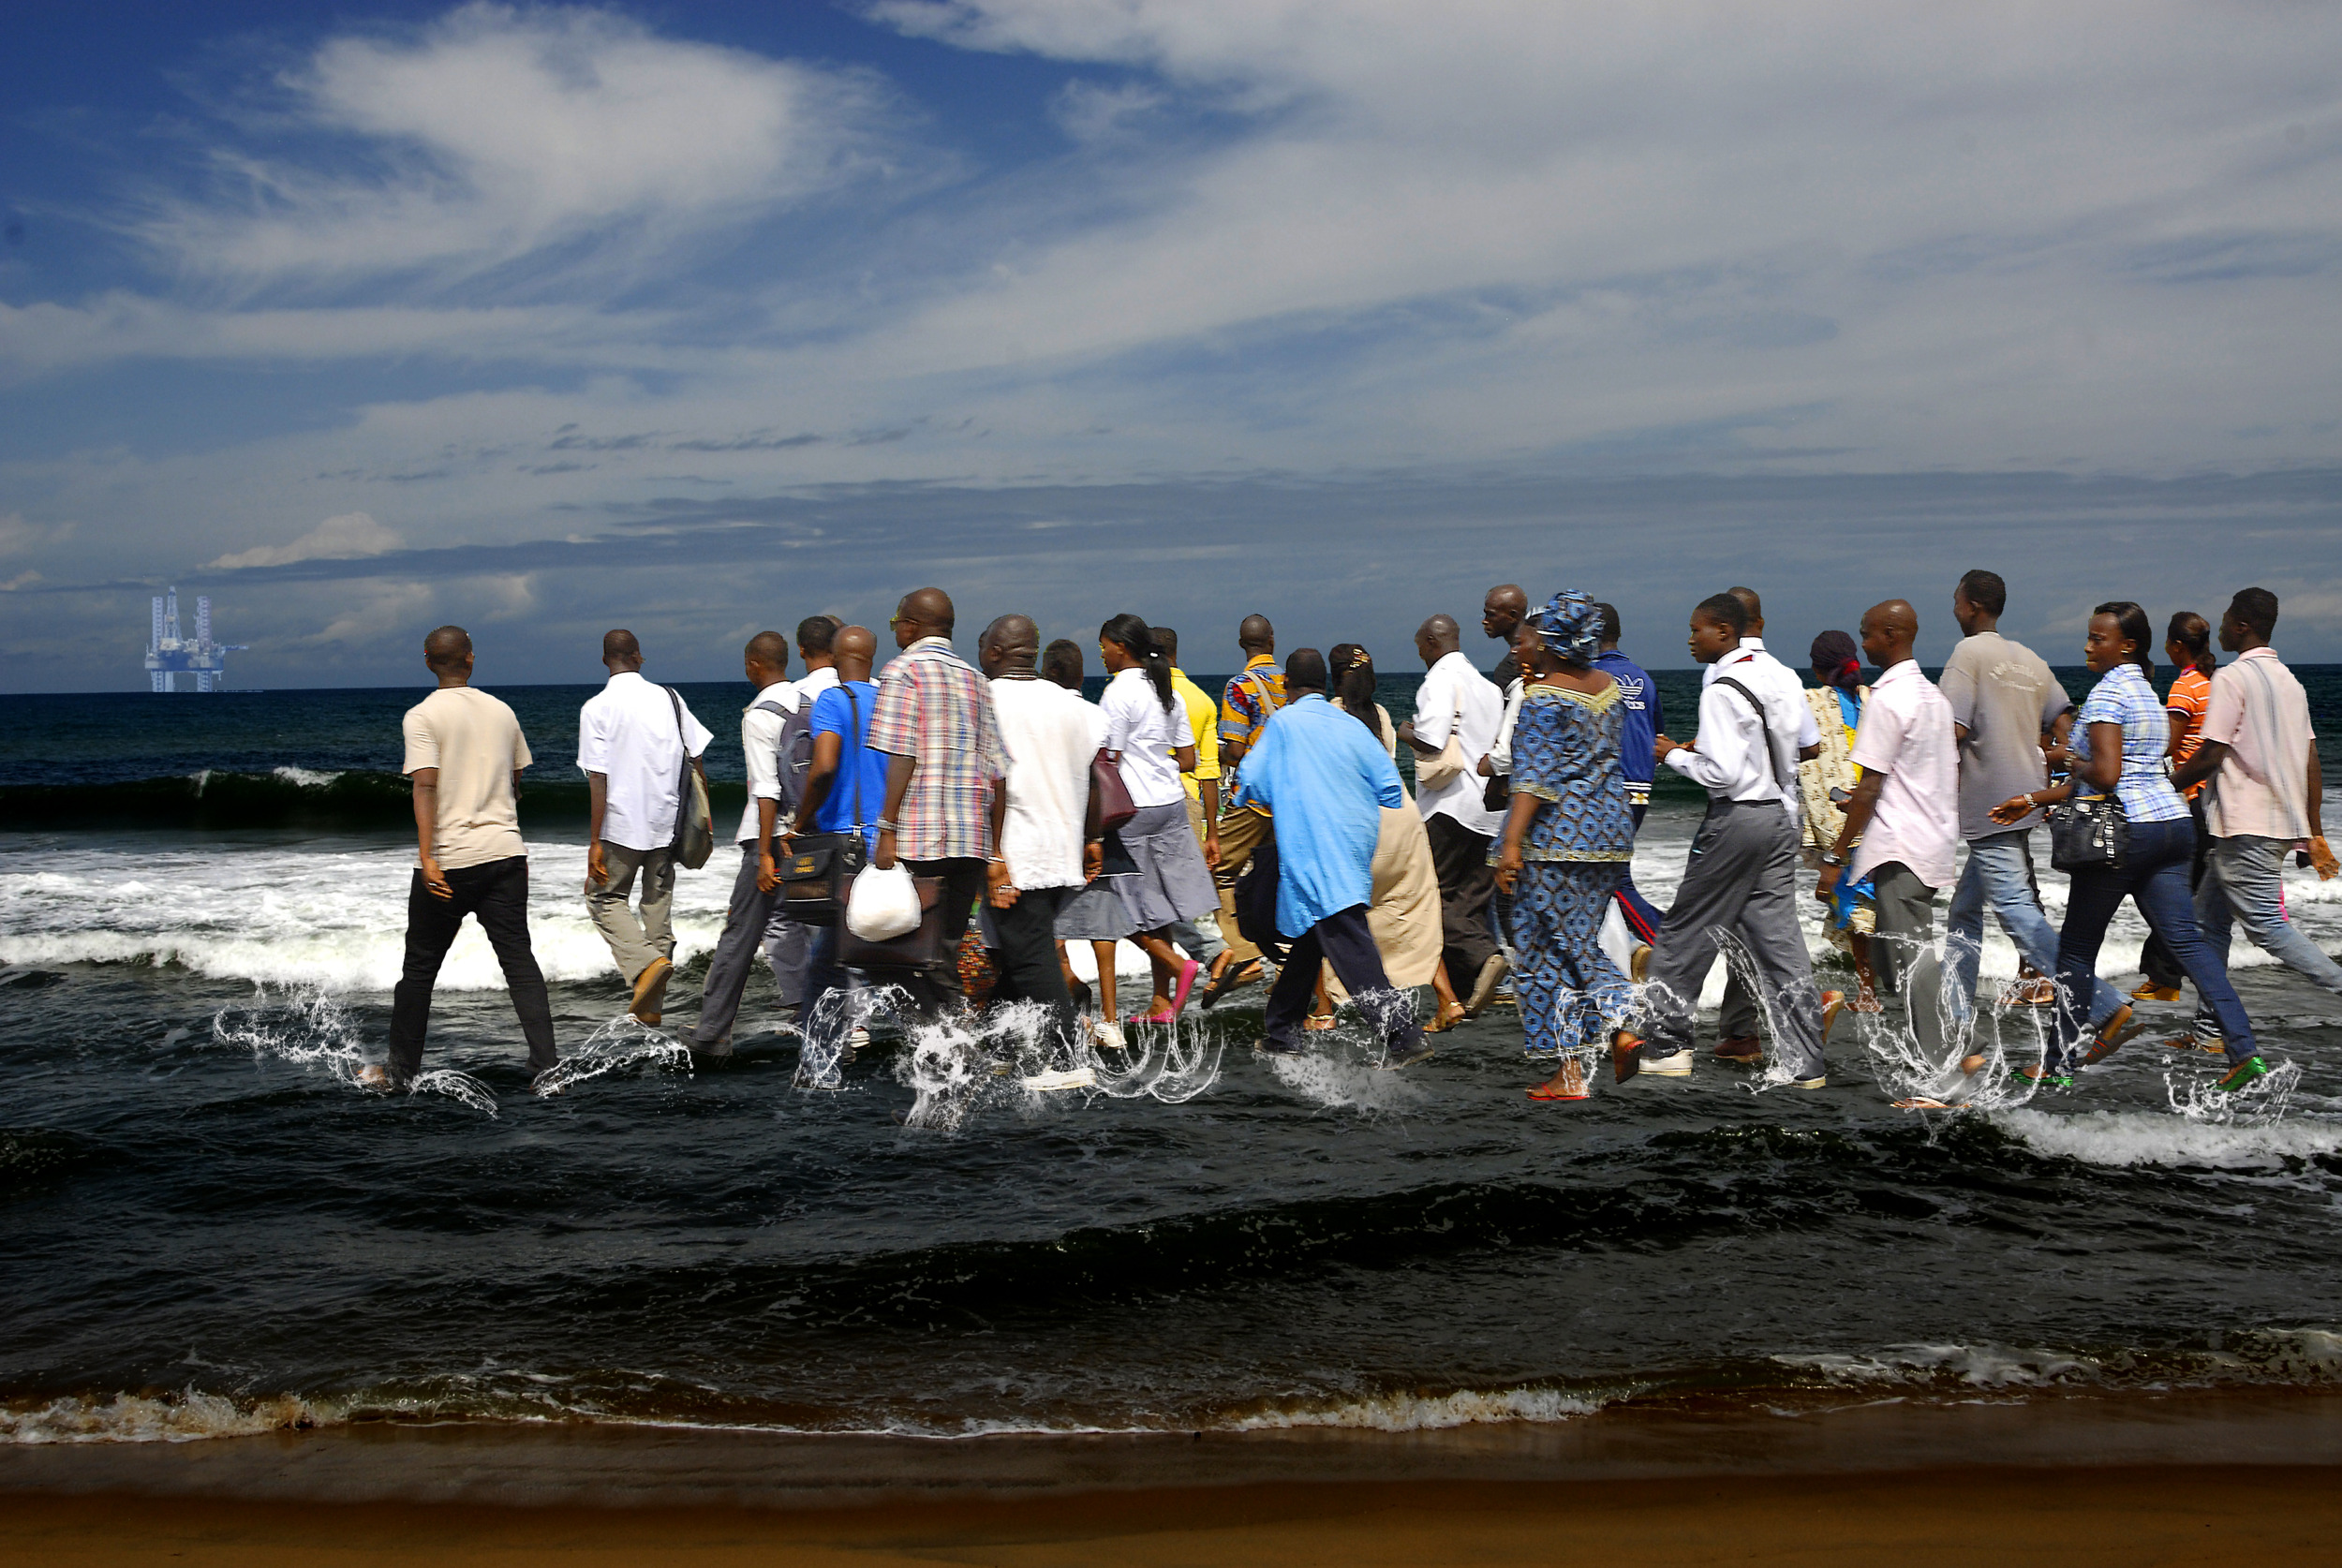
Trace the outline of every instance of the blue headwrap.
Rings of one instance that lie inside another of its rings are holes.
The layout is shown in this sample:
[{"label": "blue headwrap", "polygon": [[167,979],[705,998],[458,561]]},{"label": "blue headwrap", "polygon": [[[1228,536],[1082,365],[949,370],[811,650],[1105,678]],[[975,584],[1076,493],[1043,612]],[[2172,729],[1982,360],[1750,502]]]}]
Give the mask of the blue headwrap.
[{"label": "blue headwrap", "polygon": [[1598,654],[1602,616],[1589,596],[1576,590],[1564,590],[1553,596],[1549,604],[1529,616],[1547,650],[1576,664],[1591,665]]}]

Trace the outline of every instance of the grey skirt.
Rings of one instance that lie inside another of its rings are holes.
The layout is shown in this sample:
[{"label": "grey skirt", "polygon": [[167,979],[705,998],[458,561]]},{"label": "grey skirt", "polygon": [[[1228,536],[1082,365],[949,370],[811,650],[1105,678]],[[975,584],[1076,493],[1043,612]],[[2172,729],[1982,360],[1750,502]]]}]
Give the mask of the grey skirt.
[{"label": "grey skirt", "polygon": [[1137,869],[1132,874],[1110,878],[1136,931],[1155,932],[1175,923],[1219,910],[1218,894],[1189,820],[1185,801],[1142,808],[1119,830],[1121,845]]},{"label": "grey skirt", "polygon": [[1113,885],[1119,878],[1101,876],[1083,887],[1060,909],[1055,923],[1055,936],[1061,940],[1115,940],[1134,935],[1136,930]]}]

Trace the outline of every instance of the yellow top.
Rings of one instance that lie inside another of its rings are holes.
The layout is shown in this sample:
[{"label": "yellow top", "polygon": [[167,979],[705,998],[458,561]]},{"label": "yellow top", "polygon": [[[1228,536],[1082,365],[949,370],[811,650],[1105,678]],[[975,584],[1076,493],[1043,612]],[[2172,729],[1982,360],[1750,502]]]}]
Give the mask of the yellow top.
[{"label": "yellow top", "polygon": [[1193,683],[1183,671],[1175,666],[1172,671],[1174,692],[1184,705],[1195,738],[1196,765],[1193,771],[1182,774],[1182,781],[1189,799],[1200,801],[1199,780],[1221,778],[1220,752],[1216,723],[1217,710],[1215,701]]}]

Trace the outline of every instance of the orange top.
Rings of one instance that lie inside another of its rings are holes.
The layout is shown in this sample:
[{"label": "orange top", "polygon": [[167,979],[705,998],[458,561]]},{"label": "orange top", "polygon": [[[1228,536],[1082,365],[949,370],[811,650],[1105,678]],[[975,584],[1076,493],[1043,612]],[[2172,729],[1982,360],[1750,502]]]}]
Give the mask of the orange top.
[{"label": "orange top", "polygon": [[[2200,747],[2210,690],[2210,680],[2200,669],[2190,667],[2182,671],[2173,683],[2165,703],[2168,711],[2182,716],[2186,720],[2186,729],[2178,740],[2173,755],[2173,766],[2185,765]],[[2201,780],[2185,793],[2188,798],[2194,799],[2209,780]]]}]

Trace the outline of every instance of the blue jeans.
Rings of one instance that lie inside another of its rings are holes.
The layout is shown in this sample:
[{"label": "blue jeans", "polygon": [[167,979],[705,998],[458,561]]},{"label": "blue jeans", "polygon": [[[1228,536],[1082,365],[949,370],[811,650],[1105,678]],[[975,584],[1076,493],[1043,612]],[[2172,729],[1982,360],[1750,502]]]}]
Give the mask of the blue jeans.
[{"label": "blue jeans", "polygon": [[[2231,939],[2231,910],[2254,944],[2328,991],[2342,995],[2342,967],[2318,948],[2284,913],[2280,895],[2280,871],[2287,846],[2282,840],[2251,836],[2214,838],[2203,874],[2195,893],[2194,916],[2201,937],[2225,966]],[[2197,1034],[2208,1036],[2216,1028],[2216,1019],[2200,1003],[2195,1026]]]},{"label": "blue jeans", "polygon": [[2125,896],[2132,897],[2152,929],[2161,937],[2214,1014],[2231,1063],[2240,1063],[2256,1053],[2249,1022],[2228,976],[2223,955],[2199,934],[2188,883],[2195,840],[2192,820],[2129,823],[2125,863],[2119,870],[2084,870],[2072,873],[2066,923],[2057,954],[2058,999],[2055,1034],[2049,1072],[2070,1072],[2085,1025],[2076,999],[2091,991],[2096,959],[2107,927]]},{"label": "blue jeans", "polygon": [[[1964,1031],[1973,1016],[1986,911],[1996,913],[2009,939],[2026,962],[2042,974],[2057,973],[2058,938],[2040,907],[2030,879],[2026,851],[2029,828],[1974,838],[1950,902],[1947,923],[1945,991],[1958,1026]],[[2120,995],[2105,980],[2094,979],[2089,1022],[2094,1030],[2124,1004]]]}]

